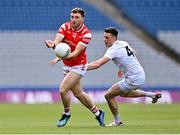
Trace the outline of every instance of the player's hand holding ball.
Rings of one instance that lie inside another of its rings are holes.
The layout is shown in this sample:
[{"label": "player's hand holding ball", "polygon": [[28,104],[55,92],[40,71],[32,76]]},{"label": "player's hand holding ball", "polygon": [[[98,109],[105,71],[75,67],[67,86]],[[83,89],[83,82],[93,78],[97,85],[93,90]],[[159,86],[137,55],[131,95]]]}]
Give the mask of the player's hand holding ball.
[{"label": "player's hand holding ball", "polygon": [[117,74],[119,78],[122,78],[123,77],[123,73],[120,69]]},{"label": "player's hand holding ball", "polygon": [[46,40],[45,43],[48,48],[52,48],[55,49],[55,45],[53,41],[51,40]]},{"label": "player's hand holding ball", "polygon": [[70,55],[71,51],[70,47],[68,47],[70,46],[65,43],[58,43],[60,44],[56,45],[54,50],[55,54],[55,55],[58,57],[50,61],[51,66],[52,65],[56,65],[55,64],[63,59],[68,57]]}]

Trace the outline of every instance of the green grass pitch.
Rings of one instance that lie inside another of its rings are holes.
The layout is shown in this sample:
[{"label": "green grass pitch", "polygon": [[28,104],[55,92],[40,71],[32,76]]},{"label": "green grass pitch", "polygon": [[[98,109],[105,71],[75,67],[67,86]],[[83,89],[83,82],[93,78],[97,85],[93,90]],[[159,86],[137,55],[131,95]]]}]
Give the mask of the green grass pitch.
[{"label": "green grass pitch", "polygon": [[[95,119],[93,114],[81,104],[72,104],[71,107],[72,116],[68,123],[66,127],[60,128],[56,127],[56,122],[59,118],[63,109],[62,105],[56,104],[36,104],[32,105],[22,104],[0,104],[0,134],[34,134],[32,133],[39,134],[52,134],[56,133],[61,134],[150,134],[148,133],[155,134],[176,134],[180,133],[180,104],[165,105],[161,105],[155,104],[156,105],[134,104],[119,104],[119,110],[123,121],[125,125],[117,127],[103,127],[105,128],[100,127]],[[108,124],[113,118],[107,105],[108,104],[100,104],[97,106],[105,111],[105,123]]]}]

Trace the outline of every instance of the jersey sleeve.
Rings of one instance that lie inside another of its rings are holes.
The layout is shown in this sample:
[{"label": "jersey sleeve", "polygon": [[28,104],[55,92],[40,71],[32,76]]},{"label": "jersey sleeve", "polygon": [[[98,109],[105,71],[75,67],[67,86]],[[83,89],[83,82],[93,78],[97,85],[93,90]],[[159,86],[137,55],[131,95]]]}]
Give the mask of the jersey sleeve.
[{"label": "jersey sleeve", "polygon": [[114,49],[108,48],[104,55],[104,56],[109,58],[112,59],[116,57],[116,50]]},{"label": "jersey sleeve", "polygon": [[65,23],[61,25],[56,35],[56,36],[60,36],[64,38],[65,34],[67,28],[65,27],[67,27],[66,24],[67,23]]},{"label": "jersey sleeve", "polygon": [[87,47],[92,38],[92,34],[90,32],[86,32],[88,33],[84,34],[80,42],[79,43],[84,46]]}]

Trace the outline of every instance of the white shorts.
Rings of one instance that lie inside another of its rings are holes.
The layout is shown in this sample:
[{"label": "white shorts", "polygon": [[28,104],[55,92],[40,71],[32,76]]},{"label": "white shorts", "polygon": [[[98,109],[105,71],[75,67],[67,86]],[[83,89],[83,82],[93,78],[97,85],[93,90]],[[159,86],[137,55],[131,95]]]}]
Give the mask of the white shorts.
[{"label": "white shorts", "polygon": [[135,90],[139,88],[144,84],[145,80],[145,76],[146,75],[142,74],[138,76],[139,77],[135,79],[137,80],[129,81],[128,79],[128,82],[125,78],[118,82],[120,88],[123,92],[127,93],[131,91],[131,90]]},{"label": "white shorts", "polygon": [[69,72],[72,71],[76,73],[82,75],[80,76],[84,76],[86,74],[87,70],[87,65],[89,64],[85,64],[86,65],[71,66],[73,67],[65,66],[63,68],[63,72],[65,75]]}]

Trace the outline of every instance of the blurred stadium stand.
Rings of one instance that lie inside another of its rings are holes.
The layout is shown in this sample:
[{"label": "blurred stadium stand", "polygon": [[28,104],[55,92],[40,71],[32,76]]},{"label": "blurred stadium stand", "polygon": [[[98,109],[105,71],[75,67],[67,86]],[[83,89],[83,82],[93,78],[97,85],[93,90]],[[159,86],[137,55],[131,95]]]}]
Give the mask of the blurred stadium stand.
[{"label": "blurred stadium stand", "polygon": [[153,34],[158,34],[158,32],[159,30],[166,31],[170,30],[173,31],[180,29],[180,24],[179,26],[180,20],[180,1],[178,0],[154,0],[133,0],[135,1],[129,0],[113,0],[119,7],[136,21],[140,25],[146,29]]},{"label": "blurred stadium stand", "polygon": [[[64,22],[69,20],[70,10],[75,7],[80,7],[86,10],[86,20],[85,22],[91,30],[93,34],[93,38],[87,50],[89,63],[90,62],[99,58],[103,55],[106,49],[103,42],[103,33],[104,28],[111,26],[118,28],[119,32],[119,39],[128,41],[133,48],[137,50],[138,57],[146,72],[146,82],[144,86],[148,88],[154,87],[157,88],[172,88],[176,89],[180,87],[180,65],[162,53],[160,53],[147,45],[147,43],[140,39],[129,30],[123,26],[114,21],[103,12],[100,11],[95,7],[82,0],[66,0],[68,1],[50,0],[0,0],[0,51],[1,49],[0,58],[0,91],[4,88],[47,88],[58,87],[63,77],[61,67],[61,63],[59,63],[55,66],[50,66],[49,61],[55,57],[52,50],[45,47],[43,42],[47,39],[53,39],[60,25]],[[169,4],[167,4],[168,9],[161,8],[164,14],[170,18],[169,20],[163,17],[155,23],[155,25],[152,24],[157,18],[153,20],[154,15],[156,18],[158,13],[162,13],[158,9],[165,0],[161,0],[157,3],[153,0],[142,2],[144,4],[139,4],[134,1],[126,0],[116,0],[117,3],[123,4],[125,10],[131,11],[129,14],[138,13],[137,8],[141,9],[147,14],[153,14],[151,20],[141,20],[147,25],[143,26],[140,22],[139,24],[148,29],[152,33],[157,35],[161,40],[170,44],[174,44],[174,47],[180,48],[179,43],[180,39],[178,35],[180,35],[180,23],[174,23],[179,21],[180,17],[175,20],[172,17],[171,13],[167,12],[171,9],[171,5],[175,7],[174,14],[180,15],[179,11],[179,1],[171,3],[167,0]],[[102,88],[110,86],[119,80],[116,74],[117,68],[110,62],[105,66],[95,71],[90,71],[83,79],[84,87],[91,88]],[[134,17],[138,18],[142,12]],[[162,27],[161,24],[156,24],[158,22],[163,22]],[[143,10],[150,9],[154,11],[147,10],[147,13]],[[153,3],[158,6],[156,9]],[[157,26],[161,30],[156,30]],[[140,18],[148,18],[143,16]],[[140,0],[136,1],[140,3]]]},{"label": "blurred stadium stand", "polygon": [[180,53],[180,47],[178,44],[177,40],[180,40],[176,37],[179,37],[179,33],[178,30],[180,30],[180,1],[178,0],[147,0],[133,0],[135,1],[129,0],[112,0],[113,3],[119,8],[129,17],[136,23],[141,27],[151,34],[159,39],[163,42],[168,44],[169,46],[170,47],[178,53]]},{"label": "blurred stadium stand", "polygon": [[117,27],[120,29],[122,29],[120,25],[115,24],[111,19],[107,18],[105,14],[100,13],[97,9],[80,0],[74,0],[76,1],[70,0],[66,1],[52,0],[20,0],[0,0],[0,8],[1,6],[0,13],[1,18],[0,25],[0,30],[36,30],[34,31],[43,30],[52,30],[56,31],[63,22],[68,21],[69,21],[70,17],[70,12],[72,8],[77,7],[81,7],[86,10],[86,23],[89,27],[90,29],[97,30],[101,30],[108,26],[112,25]]}]

